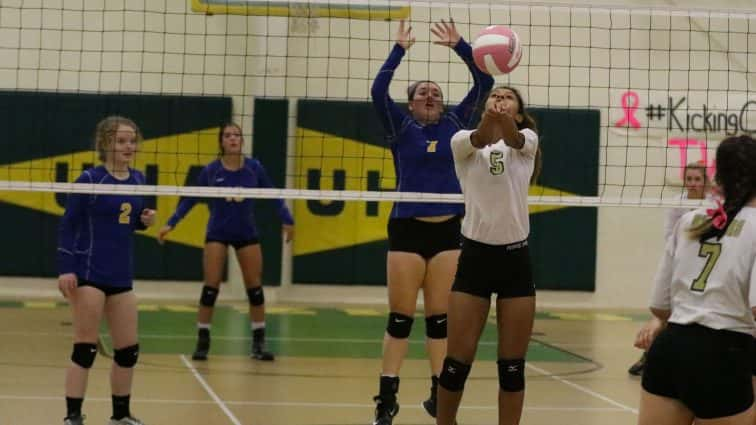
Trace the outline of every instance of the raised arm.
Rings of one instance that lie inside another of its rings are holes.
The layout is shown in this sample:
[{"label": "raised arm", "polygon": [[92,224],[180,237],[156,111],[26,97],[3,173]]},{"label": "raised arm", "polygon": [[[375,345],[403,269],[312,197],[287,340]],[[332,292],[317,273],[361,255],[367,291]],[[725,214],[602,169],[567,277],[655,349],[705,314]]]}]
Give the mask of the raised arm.
[{"label": "raised arm", "polygon": [[[272,182],[264,168],[260,162],[255,159],[252,163],[253,170],[258,178],[258,183],[260,188],[274,188]],[[284,225],[294,225],[294,220],[290,212],[283,199],[275,199],[277,205],[279,217]]]},{"label": "raised arm", "polygon": [[452,138],[451,145],[455,161],[459,161],[468,157],[476,150],[497,142],[504,137],[503,129],[500,121],[503,114],[500,110],[500,106],[494,105],[492,110],[487,110],[482,114],[482,118],[475,130],[459,130]]},{"label": "raised arm", "polygon": [[494,82],[494,78],[483,72],[475,65],[472,55],[472,47],[461,37],[459,43],[454,47],[454,51],[460,56],[467,65],[473,77],[473,86],[465,97],[452,111],[460,120],[466,129],[472,126],[476,108],[478,108],[488,92],[492,89]]},{"label": "raised arm", "polygon": [[411,36],[411,27],[405,28],[405,21],[401,20],[395,44],[387,59],[379,71],[375,79],[371,88],[371,99],[389,139],[397,135],[406,116],[389,95],[389,86],[394,74],[395,69],[398,67],[406,51],[414,42],[415,38]]},{"label": "raised arm", "polygon": [[471,46],[460,36],[452,18],[448,23],[444,21],[437,23],[431,28],[431,32],[438,38],[434,43],[452,48],[468,67],[473,77],[473,86],[465,97],[456,107],[452,108],[451,113],[457,117],[464,128],[468,128],[472,127],[475,110],[483,100],[486,94],[492,89],[494,82],[493,77],[481,71],[474,63]]}]

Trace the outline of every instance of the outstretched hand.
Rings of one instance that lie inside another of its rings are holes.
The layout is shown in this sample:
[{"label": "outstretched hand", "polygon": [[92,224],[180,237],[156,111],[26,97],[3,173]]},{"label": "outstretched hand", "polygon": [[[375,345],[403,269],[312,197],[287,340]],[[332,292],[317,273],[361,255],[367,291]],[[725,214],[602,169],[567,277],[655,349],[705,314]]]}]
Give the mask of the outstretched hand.
[{"label": "outstretched hand", "polygon": [[449,22],[442,20],[436,23],[431,28],[431,32],[439,39],[433,42],[434,44],[443,45],[451,48],[455,47],[461,38],[459,33],[452,18],[450,18]]},{"label": "outstretched hand", "polygon": [[158,232],[158,242],[162,245],[165,241],[168,233],[173,230],[173,226],[168,225],[164,225]]},{"label": "outstretched hand", "polygon": [[396,43],[406,50],[410,48],[415,41],[415,37],[411,33],[412,27],[408,26],[405,30],[405,21],[402,19],[399,26],[396,37]]}]

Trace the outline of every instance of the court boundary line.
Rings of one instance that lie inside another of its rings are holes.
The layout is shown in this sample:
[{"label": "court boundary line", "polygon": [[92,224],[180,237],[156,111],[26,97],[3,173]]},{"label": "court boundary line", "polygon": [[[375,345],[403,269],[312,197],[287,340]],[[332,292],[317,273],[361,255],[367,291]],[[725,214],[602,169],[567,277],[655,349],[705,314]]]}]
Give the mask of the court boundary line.
[{"label": "court boundary line", "polygon": [[625,411],[631,412],[638,416],[638,410],[619,402],[581,385],[570,381],[559,376],[555,375],[544,369],[534,366],[527,362],[525,366],[541,374],[589,395],[599,399]]},{"label": "court boundary line", "polygon": [[242,425],[241,423],[220,398],[192,364],[186,359],[185,355],[181,354],[179,356],[184,365],[190,370],[192,374],[205,390],[231,421],[235,425]]},{"label": "court boundary line", "polygon": [[[359,403],[344,403],[277,401],[246,401],[242,400],[232,401],[228,400],[223,403],[228,405],[243,406],[299,407],[320,408],[358,408],[362,409],[375,407],[375,404]],[[524,406],[524,410],[529,411],[586,411],[609,412],[623,412],[628,410],[617,407],[589,407],[567,406]],[[189,400],[167,399],[142,399],[137,398],[130,400],[134,403],[163,404],[216,404],[215,400]],[[56,401],[61,401],[61,396],[20,396],[0,394],[0,400]],[[461,405],[460,410],[496,411],[499,407],[495,405],[487,406]],[[100,397],[87,397],[86,402],[107,403],[113,402],[110,398]],[[401,408],[420,410],[424,409],[419,405],[406,405]]]}]

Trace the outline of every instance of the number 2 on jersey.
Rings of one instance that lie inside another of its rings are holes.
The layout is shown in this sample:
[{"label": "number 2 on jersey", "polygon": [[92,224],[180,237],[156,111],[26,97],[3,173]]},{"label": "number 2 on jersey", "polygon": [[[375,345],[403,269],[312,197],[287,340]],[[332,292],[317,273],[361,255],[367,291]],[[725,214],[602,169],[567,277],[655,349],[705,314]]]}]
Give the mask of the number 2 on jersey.
[{"label": "number 2 on jersey", "polygon": [[117,221],[121,224],[129,224],[130,222],[130,215],[132,210],[132,206],[129,202],[125,202],[121,204],[120,209],[119,220]]},{"label": "number 2 on jersey", "polygon": [[707,281],[721,253],[722,247],[720,243],[711,243],[705,242],[701,244],[699,251],[698,256],[706,258],[706,262],[702,271],[697,278],[694,279],[691,285],[690,290],[697,292],[703,292],[707,284]]}]

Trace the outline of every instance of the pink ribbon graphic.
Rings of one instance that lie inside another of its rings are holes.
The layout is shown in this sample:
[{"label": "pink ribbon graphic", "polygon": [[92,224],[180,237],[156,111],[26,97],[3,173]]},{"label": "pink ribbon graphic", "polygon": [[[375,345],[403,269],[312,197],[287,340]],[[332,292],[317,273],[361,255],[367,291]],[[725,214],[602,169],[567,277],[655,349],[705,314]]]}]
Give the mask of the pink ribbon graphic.
[{"label": "pink ribbon graphic", "polygon": [[639,105],[639,97],[635,91],[628,91],[623,94],[621,101],[622,107],[625,115],[622,119],[616,122],[615,126],[618,127],[631,126],[634,128],[640,128],[640,122],[635,118],[634,114]]}]

